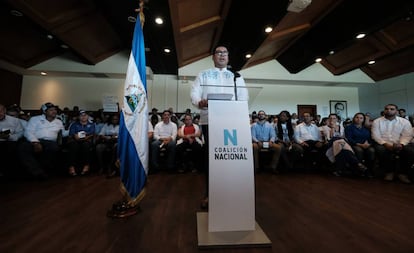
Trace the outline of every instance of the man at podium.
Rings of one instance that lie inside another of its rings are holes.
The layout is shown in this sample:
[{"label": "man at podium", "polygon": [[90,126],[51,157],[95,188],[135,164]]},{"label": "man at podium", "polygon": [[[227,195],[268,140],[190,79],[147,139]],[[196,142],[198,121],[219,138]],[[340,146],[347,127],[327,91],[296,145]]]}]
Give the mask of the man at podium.
[{"label": "man at podium", "polygon": [[200,72],[192,85],[191,96],[192,104],[200,109],[200,122],[205,141],[203,153],[203,169],[206,173],[206,189],[204,197],[201,203],[201,207],[205,210],[208,206],[208,170],[209,166],[208,141],[208,99],[228,99],[233,100],[248,101],[248,92],[244,80],[239,73],[230,71],[228,67],[229,59],[229,53],[226,47],[221,45],[214,48],[212,57],[214,64],[214,68],[208,69]]}]

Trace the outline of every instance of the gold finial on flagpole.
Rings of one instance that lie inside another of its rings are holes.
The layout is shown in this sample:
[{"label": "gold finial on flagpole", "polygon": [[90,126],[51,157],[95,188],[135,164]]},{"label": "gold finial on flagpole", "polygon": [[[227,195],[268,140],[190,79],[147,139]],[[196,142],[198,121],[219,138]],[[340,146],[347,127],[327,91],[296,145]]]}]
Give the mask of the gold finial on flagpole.
[{"label": "gold finial on flagpole", "polygon": [[144,25],[145,19],[144,10],[143,12],[144,8],[144,0],[139,0],[139,8],[134,10],[137,12],[139,12],[139,16],[141,25],[142,28]]}]

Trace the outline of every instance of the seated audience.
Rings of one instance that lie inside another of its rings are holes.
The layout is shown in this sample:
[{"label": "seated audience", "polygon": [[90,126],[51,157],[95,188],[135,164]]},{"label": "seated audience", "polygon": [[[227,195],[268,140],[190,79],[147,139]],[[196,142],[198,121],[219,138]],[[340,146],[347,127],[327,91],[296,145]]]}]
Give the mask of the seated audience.
[{"label": "seated audience", "polygon": [[[179,138],[177,142],[176,152],[177,156],[177,160],[178,160],[181,166],[178,172],[185,172],[188,168],[187,169],[188,162],[194,162],[195,168],[200,169],[201,167],[201,153],[202,145],[201,134],[202,136],[201,130],[199,126],[195,124],[193,124],[191,114],[186,114],[184,118],[184,125],[179,128],[177,133]],[[188,155],[189,149],[191,152],[191,156]]]},{"label": "seated audience", "polygon": [[292,113],[291,118],[291,122],[293,127],[295,128],[300,122],[299,123],[299,118],[297,113]]},{"label": "seated audience", "polygon": [[95,126],[95,134],[98,135],[100,134],[98,133],[100,133],[102,129],[105,124],[102,119],[102,117],[98,115],[99,116],[95,116],[94,120]]},{"label": "seated audience", "polygon": [[292,124],[291,117],[290,113],[285,110],[280,112],[278,117],[279,119],[276,124],[275,127],[277,139],[278,143],[282,145],[282,148],[281,157],[286,167],[289,169],[293,167],[292,163],[288,156],[288,152],[293,150],[293,145],[297,145],[294,142],[294,129]]},{"label": "seated audience", "polygon": [[175,159],[176,145],[177,129],[177,125],[170,120],[171,114],[170,110],[165,110],[162,115],[162,121],[156,124],[154,128],[154,139],[151,145],[151,150],[152,156],[151,160],[152,166],[152,172],[158,172],[160,168],[159,162],[160,156],[160,149],[166,149],[167,163],[167,169],[172,172],[175,168]]},{"label": "seated audience", "polygon": [[[317,162],[322,161],[325,148],[324,147],[324,142],[322,141],[321,134],[318,127],[312,123],[313,119],[310,113],[306,112],[303,115],[303,122],[299,124],[295,127],[294,134],[295,143],[299,144],[291,147],[304,158],[306,162],[312,162],[313,167]],[[316,157],[311,154],[312,150],[316,152]]]},{"label": "seated audience", "polygon": [[23,130],[26,129],[28,123],[29,117],[22,111],[19,109],[21,108],[16,105],[12,105],[7,108],[6,114],[12,117],[17,118],[20,122],[20,123],[23,128]]},{"label": "seated audience", "polygon": [[156,126],[154,125],[162,120],[160,115],[158,113],[158,109],[156,108],[152,108],[152,112],[149,115],[150,120],[151,118],[151,124],[152,122],[153,126]]},{"label": "seated audience", "polygon": [[101,131],[98,136],[97,139],[96,151],[99,169],[99,174],[107,173],[108,177],[116,176],[117,170],[115,164],[117,157],[117,147],[119,128],[119,118],[118,114],[113,114],[110,118],[108,122],[102,127]]},{"label": "seated audience", "polygon": [[374,119],[371,114],[372,113],[367,112],[366,114],[365,112],[365,127],[369,129],[371,129],[373,121],[374,121]]},{"label": "seated audience", "polygon": [[343,174],[356,176],[359,175],[363,176],[372,177],[372,175],[366,166],[361,162],[357,158],[352,148],[348,143],[345,138],[344,132],[344,128],[338,123],[338,118],[337,114],[333,113],[328,116],[328,125],[322,127],[323,134],[326,138],[327,142],[327,150],[326,155],[331,162],[335,164],[334,174],[338,176],[343,175]]},{"label": "seated audience", "polygon": [[19,159],[26,170],[34,177],[38,179],[46,179],[48,170],[55,169],[57,153],[59,150],[59,146],[57,140],[59,132],[64,136],[68,135],[65,130],[62,121],[56,118],[57,114],[57,107],[49,102],[42,105],[41,110],[43,114],[41,115],[35,116],[30,119],[24,135],[27,141],[23,142],[20,146],[19,155]]},{"label": "seated audience", "polygon": [[193,121],[194,124],[199,125],[200,117],[200,115],[198,114],[194,116]]},{"label": "seated audience", "polygon": [[92,153],[94,145],[95,129],[95,124],[90,122],[89,121],[89,115],[83,110],[79,110],[79,120],[71,125],[69,131],[69,136],[68,140],[67,145],[69,152],[69,167],[68,172],[70,176],[77,176],[77,167],[82,167],[81,174],[82,175],[89,173],[92,157]]},{"label": "seated audience", "polygon": [[362,113],[356,113],[354,116],[351,124],[345,128],[345,136],[348,142],[351,146],[355,154],[359,161],[367,166],[370,171],[373,171],[374,167],[375,157],[375,150],[373,146],[370,129],[365,127],[365,115]]},{"label": "seated audience", "polygon": [[406,119],[409,120],[409,116],[406,114],[406,110],[402,108],[401,107],[398,111],[398,115],[401,117]]},{"label": "seated audience", "polygon": [[394,104],[386,104],[384,111],[384,115],[374,120],[371,127],[372,138],[375,142],[374,146],[379,162],[379,166],[385,173],[384,180],[392,182],[396,173],[398,178],[402,183],[410,184],[411,182],[407,175],[414,156],[413,146],[408,145],[413,137],[413,133],[411,125],[409,121],[403,118],[397,116],[398,112],[398,107]]},{"label": "seated audience", "polygon": [[184,113],[180,116],[179,120],[182,122],[184,122],[184,119],[186,115],[190,115],[192,118],[192,120],[195,116],[195,114],[191,112],[191,109],[189,108],[187,108]]},{"label": "seated audience", "polygon": [[257,115],[258,115],[258,121],[251,126],[252,144],[253,148],[254,164],[254,168],[255,172],[259,172],[260,168],[259,157],[259,153],[261,149],[268,149],[272,154],[271,164],[271,168],[274,173],[278,173],[277,168],[279,163],[279,159],[282,151],[282,146],[276,142],[277,140],[275,130],[272,126],[266,119],[266,115],[264,111],[260,110]]},{"label": "seated audience", "polygon": [[343,138],[345,136],[344,133],[344,127],[338,123],[338,117],[335,113],[331,113],[328,117],[327,124],[319,127],[323,139],[328,142],[329,141],[333,138],[335,137],[339,137]]},{"label": "seated audience", "polygon": [[149,143],[151,143],[153,139],[154,129],[150,121],[148,121],[148,137]]},{"label": "seated audience", "polygon": [[14,163],[17,159],[17,144],[20,139],[23,135],[24,131],[19,119],[10,116],[6,114],[7,111],[4,105],[0,104],[0,152],[2,159],[0,169],[0,174],[3,175],[10,174],[14,174],[16,169]]}]

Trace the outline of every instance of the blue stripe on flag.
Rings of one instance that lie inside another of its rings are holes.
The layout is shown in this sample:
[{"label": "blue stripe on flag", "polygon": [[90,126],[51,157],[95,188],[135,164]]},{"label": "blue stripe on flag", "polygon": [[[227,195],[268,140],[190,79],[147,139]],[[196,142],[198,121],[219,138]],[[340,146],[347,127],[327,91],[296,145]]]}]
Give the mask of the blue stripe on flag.
[{"label": "blue stripe on flag", "polygon": [[147,98],[146,75],[146,69],[145,50],[143,34],[138,14],[137,20],[135,27],[132,46],[124,88],[124,103],[120,118],[118,146],[118,155],[120,162],[120,171],[121,181],[128,194],[128,201],[135,202],[144,189],[147,177],[148,169],[148,111]]}]

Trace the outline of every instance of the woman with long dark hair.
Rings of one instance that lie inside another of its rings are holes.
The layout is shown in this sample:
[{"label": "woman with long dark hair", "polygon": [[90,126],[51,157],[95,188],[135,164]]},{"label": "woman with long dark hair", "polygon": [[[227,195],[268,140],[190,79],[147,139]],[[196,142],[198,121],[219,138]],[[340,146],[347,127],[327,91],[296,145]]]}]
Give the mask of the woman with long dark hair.
[{"label": "woman with long dark hair", "polygon": [[288,156],[288,152],[292,149],[292,145],[294,145],[294,131],[291,119],[291,116],[289,112],[285,110],[284,110],[280,112],[278,116],[278,120],[275,128],[278,141],[282,146],[281,156],[282,160],[287,168],[289,169],[293,167],[293,166]]},{"label": "woman with long dark hair", "polygon": [[345,128],[345,135],[349,143],[352,147],[358,160],[363,163],[372,171],[374,163],[375,157],[375,150],[372,144],[371,133],[370,129],[366,128],[365,125],[366,118],[364,114],[358,111],[354,116],[350,125]]}]

